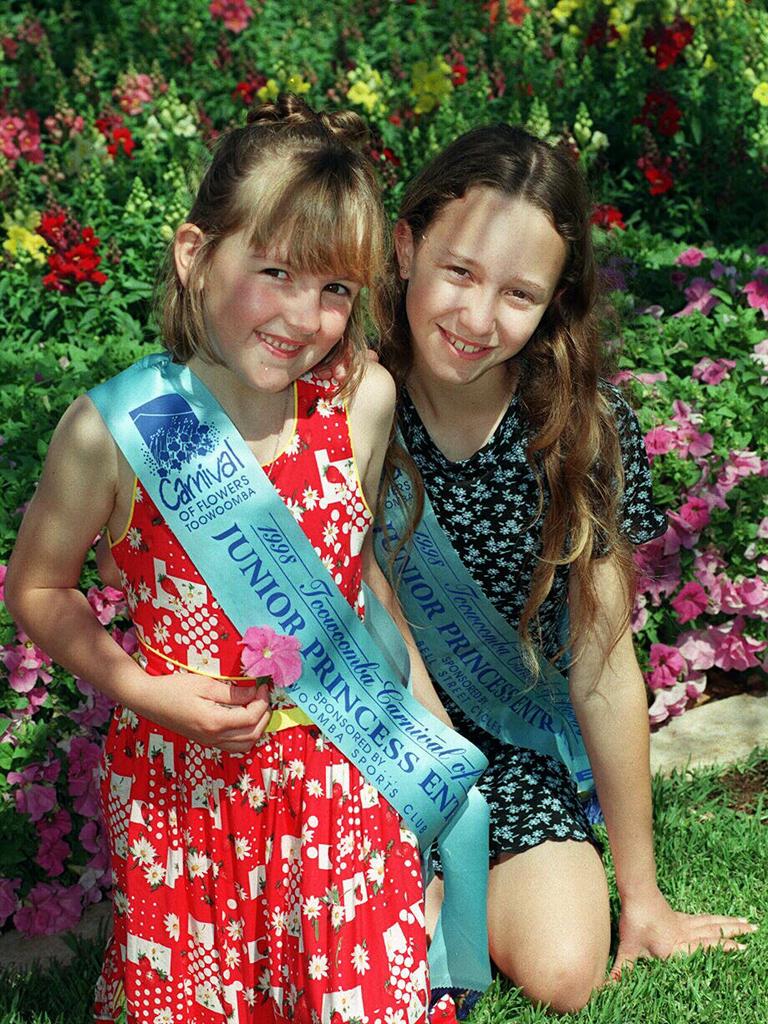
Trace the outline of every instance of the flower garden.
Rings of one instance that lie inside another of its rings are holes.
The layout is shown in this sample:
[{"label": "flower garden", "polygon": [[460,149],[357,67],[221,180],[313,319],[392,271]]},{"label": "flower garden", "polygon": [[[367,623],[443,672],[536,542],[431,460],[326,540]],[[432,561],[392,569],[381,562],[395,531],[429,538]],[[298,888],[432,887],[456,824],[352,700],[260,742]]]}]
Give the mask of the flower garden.
[{"label": "flower garden", "polygon": [[[5,564],[55,423],[74,396],[157,346],[149,311],[154,269],[183,214],[207,145],[228,125],[242,122],[250,104],[289,89],[316,105],[353,107],[368,119],[389,213],[395,212],[405,182],[433,152],[466,128],[498,119],[520,124],[562,146],[586,169],[595,198],[594,221],[606,296],[613,310],[605,325],[616,373],[639,410],[659,503],[668,511],[667,534],[638,551],[639,586],[632,623],[648,686],[650,721],[658,726],[707,697],[708,674],[716,671],[747,682],[768,668],[768,404],[768,8],[742,0],[527,0],[303,0],[192,0],[38,3],[11,3],[0,16],[0,322],[3,327],[0,459],[0,561]],[[108,857],[98,815],[94,774],[110,706],[86,681],[68,676],[17,629],[2,608],[0,630],[5,681],[0,692],[0,925],[33,936],[67,930],[110,889]],[[124,612],[135,596],[101,586],[92,560],[81,581],[94,613],[128,652],[136,646]]]}]

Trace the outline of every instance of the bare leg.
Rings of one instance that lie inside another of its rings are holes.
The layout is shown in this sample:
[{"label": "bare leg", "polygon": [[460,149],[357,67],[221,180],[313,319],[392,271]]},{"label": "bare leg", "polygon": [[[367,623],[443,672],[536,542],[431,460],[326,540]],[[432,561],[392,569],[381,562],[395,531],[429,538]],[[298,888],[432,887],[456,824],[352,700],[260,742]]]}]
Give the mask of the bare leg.
[{"label": "bare leg", "polygon": [[574,1012],[586,1005],[593,991],[604,982],[610,942],[610,921],[607,882],[599,855],[591,843],[571,841],[557,842],[549,841],[521,853],[503,857],[490,870],[488,917],[491,956],[500,970],[533,1002],[547,1004],[557,1012]]}]

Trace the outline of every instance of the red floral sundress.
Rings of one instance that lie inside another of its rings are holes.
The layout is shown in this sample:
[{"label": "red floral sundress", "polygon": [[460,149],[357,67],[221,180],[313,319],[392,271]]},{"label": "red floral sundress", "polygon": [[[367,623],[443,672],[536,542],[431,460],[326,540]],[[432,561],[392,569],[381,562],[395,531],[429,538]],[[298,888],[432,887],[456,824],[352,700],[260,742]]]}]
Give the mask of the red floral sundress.
[{"label": "red floral sundress", "polygon": [[[390,805],[317,727],[303,725],[264,735],[248,755],[233,755],[199,745],[119,707],[111,724],[101,769],[101,795],[110,840],[114,881],[114,932],[96,994],[95,1019],[140,1024],[237,1024],[289,1020],[309,1024],[416,1024],[425,1020],[428,991],[421,868],[416,840]],[[229,679],[241,677],[239,636],[138,480],[128,527],[112,548],[149,675],[181,669]],[[295,429],[290,443],[269,467],[270,478],[345,596],[362,614],[361,550],[371,519],[356,472],[346,411],[329,384],[308,376],[295,383]],[[290,706],[290,691],[273,690],[272,705]]]}]

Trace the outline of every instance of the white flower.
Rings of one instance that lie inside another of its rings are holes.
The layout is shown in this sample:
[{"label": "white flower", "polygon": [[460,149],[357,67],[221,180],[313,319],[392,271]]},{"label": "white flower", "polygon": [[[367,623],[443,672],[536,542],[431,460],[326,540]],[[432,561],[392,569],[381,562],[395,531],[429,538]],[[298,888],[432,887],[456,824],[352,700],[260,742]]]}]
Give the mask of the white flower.
[{"label": "white flower", "polygon": [[135,502],[140,504],[143,500],[144,496],[142,489],[137,485],[135,488],[134,497]]},{"label": "white flower", "polygon": [[319,499],[319,492],[311,487],[307,487],[302,494],[302,501],[306,509],[311,510],[315,508]]},{"label": "white flower", "polygon": [[166,874],[165,869],[160,863],[154,863],[145,867],[144,871],[147,882],[153,889],[160,885],[165,881]]},{"label": "white flower", "polygon": [[301,449],[301,436],[296,432],[288,443],[285,448],[285,453],[289,455],[297,455]]},{"label": "white flower", "polygon": [[244,922],[242,918],[229,921],[226,927],[226,931],[232,940],[237,940],[242,938],[244,931]]},{"label": "white flower", "polygon": [[204,854],[194,851],[190,851],[187,856],[187,869],[190,879],[194,879],[201,876],[207,872],[210,866],[210,862]]},{"label": "white flower", "polygon": [[167,626],[161,623],[156,623],[154,629],[154,637],[157,644],[163,644],[167,641],[169,633]]},{"label": "white flower", "polygon": [[401,1009],[392,1010],[391,1008],[387,1008],[385,1014],[385,1024],[404,1024],[404,1011]]},{"label": "white flower", "polygon": [[261,787],[255,787],[248,792],[248,800],[251,808],[255,810],[261,809],[266,804],[266,791]]},{"label": "white flower", "polygon": [[313,920],[319,916],[321,909],[321,900],[316,896],[310,896],[305,900],[303,909],[305,915],[309,920]]},{"label": "white flower", "polygon": [[136,527],[133,527],[128,530],[127,537],[130,547],[134,549],[140,548],[142,543],[142,534],[140,529]]},{"label": "white flower", "polygon": [[124,592],[125,597],[128,607],[131,611],[135,610],[138,603],[136,592],[133,586],[129,583]]},{"label": "white flower", "polygon": [[338,851],[340,856],[345,857],[352,853],[354,846],[354,837],[352,833],[347,833],[340,841],[338,845]]},{"label": "white flower", "polygon": [[153,1024],[174,1024],[173,1019],[173,1014],[170,1008],[167,1007],[160,1010],[154,1016]]},{"label": "white flower", "polygon": [[156,851],[146,838],[143,837],[134,841],[131,847],[131,854],[138,860],[140,864],[145,865],[153,863],[156,857]]},{"label": "white flower", "polygon": [[311,779],[306,783],[305,790],[308,796],[319,797],[323,795],[323,788],[319,779]]},{"label": "white flower", "polygon": [[311,979],[316,980],[320,980],[328,975],[328,957],[324,954],[315,954],[310,959],[308,972]]},{"label": "white flower", "polygon": [[256,996],[256,990],[250,987],[246,987],[243,992],[243,997],[245,1001],[248,1006],[253,1006],[255,1002]]},{"label": "white flower", "polygon": [[123,915],[128,911],[129,905],[129,901],[127,895],[121,890],[115,888],[113,899],[113,905],[115,910],[118,915]]},{"label": "white flower", "polygon": [[180,933],[180,924],[178,915],[174,913],[167,913],[164,919],[164,924],[169,937],[173,940],[178,940]]},{"label": "white flower", "polygon": [[336,540],[338,533],[338,528],[336,524],[332,522],[328,522],[323,529],[323,539],[326,545],[332,545]]},{"label": "white flower", "polygon": [[352,964],[357,974],[363,974],[370,969],[369,954],[367,949],[364,943],[355,945],[351,956]]},{"label": "white flower", "polygon": [[280,935],[285,928],[286,924],[286,917],[285,912],[279,909],[274,909],[272,916],[272,922],[271,926],[277,935]]},{"label": "white flower", "polygon": [[251,845],[249,840],[244,836],[236,836],[234,844],[234,851],[237,860],[242,860],[251,854]]},{"label": "white flower", "polygon": [[333,904],[331,907],[331,924],[334,930],[338,930],[341,926],[344,920],[344,909],[343,905],[337,904]]},{"label": "white flower", "polygon": [[367,878],[373,884],[383,885],[385,874],[385,860],[382,853],[377,852],[372,855],[369,864],[367,871]]},{"label": "white flower", "polygon": [[302,827],[301,838],[303,843],[309,844],[313,842],[314,836],[314,829],[306,821]]},{"label": "white flower", "polygon": [[233,968],[239,964],[241,957],[240,951],[233,947],[227,947],[225,953],[225,963],[228,968]]},{"label": "white flower", "polygon": [[326,398],[322,398],[318,400],[316,408],[319,415],[324,418],[328,418],[333,414],[334,408],[334,403]]},{"label": "white flower", "polygon": [[292,777],[298,779],[304,778],[305,768],[304,762],[297,758],[291,760],[289,763],[289,772]]},{"label": "white flower", "polygon": [[141,602],[146,602],[151,598],[152,592],[145,580],[141,580],[138,586],[138,597]]}]

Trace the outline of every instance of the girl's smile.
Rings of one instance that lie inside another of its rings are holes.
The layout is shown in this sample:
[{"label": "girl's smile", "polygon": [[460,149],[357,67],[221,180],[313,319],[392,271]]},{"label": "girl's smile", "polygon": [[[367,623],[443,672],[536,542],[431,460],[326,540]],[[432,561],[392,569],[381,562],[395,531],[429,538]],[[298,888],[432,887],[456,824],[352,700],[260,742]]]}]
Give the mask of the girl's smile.
[{"label": "girl's smile", "polygon": [[401,221],[396,228],[396,245],[401,272],[408,280],[406,305],[413,346],[413,377],[438,384],[470,385],[495,369],[503,375],[505,363],[521,351],[536,329],[556,291],[566,256],[566,244],[545,213],[523,200],[484,186],[470,189],[464,197],[448,202],[420,239],[415,239],[408,225]]}]

